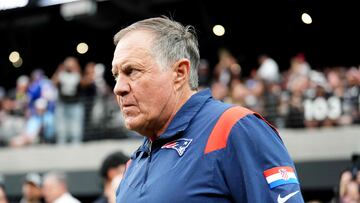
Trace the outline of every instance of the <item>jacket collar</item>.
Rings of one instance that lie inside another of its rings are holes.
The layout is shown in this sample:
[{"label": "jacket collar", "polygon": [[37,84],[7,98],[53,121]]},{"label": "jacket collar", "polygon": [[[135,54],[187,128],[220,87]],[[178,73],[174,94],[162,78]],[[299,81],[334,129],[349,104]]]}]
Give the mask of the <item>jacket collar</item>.
[{"label": "jacket collar", "polygon": [[[176,114],[163,134],[162,134],[157,138],[154,141],[159,144],[167,140],[170,140],[179,135],[179,133],[185,130],[189,125],[191,121],[200,110],[207,100],[212,97],[210,89],[206,88],[207,89],[202,90],[191,96],[189,100],[184,104]],[[139,156],[141,157],[146,156],[150,153],[151,149],[151,141],[145,137],[143,143],[132,156],[132,160]]]},{"label": "jacket collar", "polygon": [[168,139],[177,134],[180,132],[184,131],[189,125],[189,124],[192,119],[199,111],[206,101],[210,98],[211,98],[211,92],[209,88],[205,88],[207,89],[202,90],[191,96],[189,100],[184,104],[176,114],[163,134],[162,134],[155,140],[164,139]]}]

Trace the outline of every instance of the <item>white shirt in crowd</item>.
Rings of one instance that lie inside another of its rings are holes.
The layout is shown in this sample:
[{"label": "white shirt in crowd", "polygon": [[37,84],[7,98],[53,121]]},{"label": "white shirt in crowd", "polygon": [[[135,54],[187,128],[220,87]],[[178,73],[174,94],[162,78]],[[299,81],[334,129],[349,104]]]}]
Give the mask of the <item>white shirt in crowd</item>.
[{"label": "white shirt in crowd", "polygon": [[69,193],[64,193],[64,194],[54,201],[53,203],[82,203],[79,200],[74,197]]},{"label": "white shirt in crowd", "polygon": [[264,61],[260,66],[257,72],[257,75],[262,79],[266,81],[272,82],[276,82],[280,79],[279,70],[278,64],[273,59],[269,58],[268,58],[264,60]]}]

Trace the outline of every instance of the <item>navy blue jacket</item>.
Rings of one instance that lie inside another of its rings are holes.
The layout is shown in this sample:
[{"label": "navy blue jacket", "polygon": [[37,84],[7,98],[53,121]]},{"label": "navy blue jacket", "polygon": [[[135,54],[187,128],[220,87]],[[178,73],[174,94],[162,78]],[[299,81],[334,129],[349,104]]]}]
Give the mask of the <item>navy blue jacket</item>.
[{"label": "navy blue jacket", "polygon": [[230,105],[216,100],[212,98],[210,90],[206,89],[195,94],[185,103],[177,113],[164,133],[154,141],[146,140],[132,156],[119,187],[117,191],[117,203],[212,203],[246,202],[253,203],[269,203],[273,202],[282,203],[304,203],[293,162],[276,130],[269,125],[261,116],[247,109]]}]

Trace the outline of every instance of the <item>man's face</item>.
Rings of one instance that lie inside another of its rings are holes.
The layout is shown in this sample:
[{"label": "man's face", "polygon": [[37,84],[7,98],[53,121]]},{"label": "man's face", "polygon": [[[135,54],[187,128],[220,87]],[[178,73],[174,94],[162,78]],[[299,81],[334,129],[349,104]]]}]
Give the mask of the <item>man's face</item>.
[{"label": "man's face", "polygon": [[173,73],[172,68],[162,68],[156,61],[150,50],[153,38],[153,34],[148,31],[141,30],[139,31],[133,31],[129,33],[121,39],[116,47],[113,60],[113,67],[112,71],[116,79],[116,83],[114,90],[119,105],[125,120],[125,124],[128,129],[136,131],[144,135],[148,135],[161,129],[168,120],[173,110],[175,98],[174,95]]},{"label": "man's face", "polygon": [[23,184],[22,189],[23,194],[26,198],[26,199],[30,200],[34,200],[42,198],[41,197],[41,189],[33,184],[28,182],[27,182]]},{"label": "man's face", "polygon": [[58,182],[53,178],[50,177],[50,178],[44,180],[42,191],[44,198],[45,199],[47,203],[52,203],[64,193],[63,185]]}]

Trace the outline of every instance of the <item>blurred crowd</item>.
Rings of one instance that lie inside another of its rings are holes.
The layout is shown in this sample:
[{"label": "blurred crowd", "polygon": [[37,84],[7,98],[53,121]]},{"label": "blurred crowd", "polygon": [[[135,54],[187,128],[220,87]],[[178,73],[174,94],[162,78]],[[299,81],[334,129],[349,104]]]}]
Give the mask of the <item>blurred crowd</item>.
[{"label": "blurred crowd", "polygon": [[271,56],[264,54],[258,56],[258,66],[253,68],[250,74],[244,76],[241,66],[233,55],[227,49],[219,51],[219,60],[215,67],[213,72],[209,76],[208,63],[203,60],[199,70],[200,76],[200,85],[203,87],[210,86],[214,97],[223,101],[230,103],[238,104],[249,108],[261,114],[271,123],[279,128],[309,128],[358,124],[360,123],[360,67],[330,67],[319,70],[313,69],[306,59],[305,55],[300,53],[289,59],[290,67],[280,71],[279,65]]},{"label": "blurred crowd", "polygon": [[[249,108],[259,113],[275,126],[279,128],[310,128],[330,126],[340,126],[360,123],[360,67],[326,67],[320,70],[311,67],[304,54],[300,53],[289,59],[290,67],[280,69],[277,61],[267,54],[258,55],[258,65],[245,75],[241,65],[231,52],[225,49],[220,49],[218,53],[218,62],[211,68],[208,60],[202,58],[199,68],[199,81],[200,89],[210,87],[214,97],[225,102],[241,105]],[[107,83],[104,77],[105,65],[93,62],[89,62],[82,68],[77,58],[69,56],[61,63],[51,76],[45,75],[43,70],[39,69],[34,70],[30,75],[22,75],[17,79],[15,88],[10,90],[0,89],[0,144],[6,146],[19,147],[35,143],[56,143],[60,144],[69,143],[77,144],[90,139],[105,139],[104,134],[109,135],[109,132],[99,132],[106,125],[118,129],[122,128],[122,118],[112,93],[112,88]]]},{"label": "blurred crowd", "polygon": [[17,79],[15,88],[10,90],[0,89],[0,142],[2,146],[20,147],[36,143],[51,143],[66,144],[64,143],[78,144],[87,139],[92,134],[104,129],[104,125],[115,125],[120,128],[121,120],[116,103],[111,90],[104,78],[105,65],[93,62],[88,62],[82,70],[79,61],[76,57],[69,56],[61,63],[51,77],[46,76],[42,69],[33,70],[30,75],[22,75]]},{"label": "blurred crowd", "polygon": [[[52,171],[48,171],[44,173],[32,172],[25,174],[21,181],[21,195],[9,197],[6,191],[5,181],[0,179],[0,203],[10,203],[14,202],[21,203],[78,203],[85,202],[82,198],[75,197],[69,187],[69,175],[64,171],[58,171],[54,170]],[[96,194],[97,196],[93,197],[92,200],[86,200],[86,202],[100,203],[115,203],[115,193],[124,173],[126,164],[129,159],[130,158],[121,151],[114,151],[106,155],[106,156],[102,161],[99,168],[98,173],[101,180],[100,186],[101,190],[100,194]]]}]

